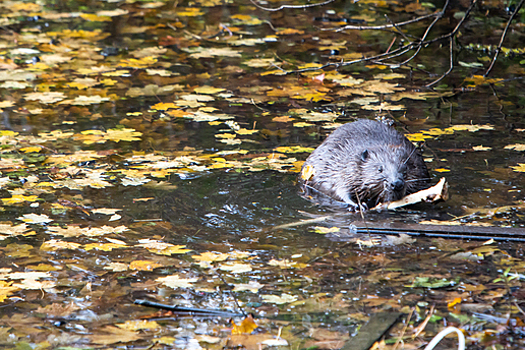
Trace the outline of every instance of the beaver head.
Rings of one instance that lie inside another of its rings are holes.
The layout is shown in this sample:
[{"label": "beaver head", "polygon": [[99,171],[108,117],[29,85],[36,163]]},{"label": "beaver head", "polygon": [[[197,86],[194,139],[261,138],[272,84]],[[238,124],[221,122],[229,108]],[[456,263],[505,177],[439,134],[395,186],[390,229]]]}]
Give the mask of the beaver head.
[{"label": "beaver head", "polygon": [[354,199],[358,195],[360,202],[362,198],[368,199],[365,201],[369,207],[381,202],[388,202],[400,199],[406,195],[411,185],[411,177],[409,173],[410,169],[408,163],[412,154],[407,151],[406,147],[393,145],[388,147],[390,149],[378,148],[365,149],[361,154],[357,164],[359,174],[356,178],[360,179],[360,186],[348,186],[354,189],[356,193],[350,194]]}]

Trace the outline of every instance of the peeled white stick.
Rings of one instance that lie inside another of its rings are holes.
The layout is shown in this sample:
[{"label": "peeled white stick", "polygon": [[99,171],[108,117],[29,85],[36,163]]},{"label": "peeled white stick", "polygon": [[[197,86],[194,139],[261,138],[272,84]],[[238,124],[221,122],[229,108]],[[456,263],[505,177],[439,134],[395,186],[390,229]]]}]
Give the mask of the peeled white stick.
[{"label": "peeled white stick", "polygon": [[425,348],[425,350],[433,350],[436,345],[445,337],[449,334],[455,332],[457,333],[458,337],[458,350],[465,350],[465,337],[461,330],[455,327],[447,327],[435,336],[432,340]]}]

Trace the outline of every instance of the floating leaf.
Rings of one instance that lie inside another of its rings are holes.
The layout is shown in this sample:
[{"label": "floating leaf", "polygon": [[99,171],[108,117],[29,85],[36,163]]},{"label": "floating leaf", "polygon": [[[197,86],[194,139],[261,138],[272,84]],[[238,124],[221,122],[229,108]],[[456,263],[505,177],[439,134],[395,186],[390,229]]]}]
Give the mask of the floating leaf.
[{"label": "floating leaf", "polygon": [[177,275],[170,275],[172,276],[161,277],[156,279],[156,281],[160,282],[167,286],[175,289],[180,288],[189,288],[193,287],[192,283],[198,282],[198,278],[191,278],[187,279],[181,278]]},{"label": "floating leaf", "polygon": [[128,330],[113,326],[106,326],[102,329],[102,333],[95,334],[90,336],[91,341],[96,344],[107,345],[123,342],[124,343],[139,340],[141,337],[137,332]]},{"label": "floating leaf", "polygon": [[525,151],[525,144],[512,144],[504,147],[504,149],[508,149],[518,151]]},{"label": "floating leaf", "polygon": [[129,265],[129,269],[131,270],[146,271],[151,271],[155,269],[156,268],[164,266],[162,265],[157,263],[149,260],[134,260],[136,261],[132,261]]},{"label": "floating leaf", "polygon": [[143,320],[132,320],[134,321],[129,320],[122,324],[116,324],[116,326],[122,329],[133,331],[145,329],[150,330],[154,330],[160,328],[159,324],[155,321]]},{"label": "floating leaf", "polygon": [[145,248],[151,252],[158,254],[164,255],[183,254],[191,251],[191,249],[186,249],[185,245],[174,245],[154,240],[146,239],[140,240],[140,244],[136,245],[136,246]]},{"label": "floating leaf", "polygon": [[245,291],[249,291],[253,293],[258,293],[261,288],[265,286],[263,285],[258,282],[254,281],[251,281],[247,284],[235,284],[234,291],[239,292]]},{"label": "floating leaf", "polygon": [[25,214],[21,217],[17,218],[17,219],[30,224],[46,224],[53,221],[53,220],[48,217],[47,215],[43,214],[40,215],[36,214]]},{"label": "floating leaf", "polygon": [[50,240],[45,242],[41,245],[40,249],[46,251],[54,251],[62,249],[67,249],[76,250],[80,248],[81,244],[73,242],[69,242],[58,240]]},{"label": "floating leaf", "polygon": [[236,325],[233,319],[231,321],[233,327],[232,328],[232,334],[249,334],[253,332],[258,326],[254,321],[253,317],[249,314],[242,322],[240,325]]},{"label": "floating leaf", "polygon": [[298,298],[297,296],[289,295],[291,294],[282,293],[281,296],[271,295],[262,295],[262,298],[265,302],[277,304],[282,304],[291,303],[299,299]]},{"label": "floating leaf", "polygon": [[233,263],[235,264],[222,264],[219,266],[220,270],[227,271],[234,273],[243,273],[252,271],[252,269],[251,265],[247,264]]}]

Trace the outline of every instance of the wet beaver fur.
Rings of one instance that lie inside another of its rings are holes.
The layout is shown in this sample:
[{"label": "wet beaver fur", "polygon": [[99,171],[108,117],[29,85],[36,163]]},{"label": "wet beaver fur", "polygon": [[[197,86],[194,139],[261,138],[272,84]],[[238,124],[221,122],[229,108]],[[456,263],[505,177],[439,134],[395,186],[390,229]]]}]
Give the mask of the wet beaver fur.
[{"label": "wet beaver fur", "polygon": [[337,201],[346,203],[350,210],[358,211],[360,202],[362,211],[373,207],[378,203],[398,200],[408,194],[416,192],[429,186],[429,174],[421,155],[412,143],[404,136],[393,128],[375,120],[361,119],[354,122],[343,125],[334,131],[308,158],[305,162],[302,169],[301,182],[306,193],[311,193],[313,189],[326,195]]}]

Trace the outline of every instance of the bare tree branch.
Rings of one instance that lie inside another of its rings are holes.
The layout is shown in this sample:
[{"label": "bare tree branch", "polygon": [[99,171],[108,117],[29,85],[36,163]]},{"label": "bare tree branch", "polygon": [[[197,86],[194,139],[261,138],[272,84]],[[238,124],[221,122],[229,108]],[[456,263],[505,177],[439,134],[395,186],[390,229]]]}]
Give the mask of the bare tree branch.
[{"label": "bare tree branch", "polygon": [[454,39],[455,38],[451,37],[449,39],[449,63],[450,65],[448,70],[442,76],[431,83],[427,84],[426,87],[430,87],[434,85],[440,81],[448,75],[452,70],[454,66],[453,62],[453,43]]},{"label": "bare tree branch", "polygon": [[410,20],[402,22],[395,24],[388,24],[376,26],[361,26],[347,25],[343,27],[334,30],[333,28],[324,28],[320,30],[325,31],[331,30],[330,31],[340,32],[346,30],[379,30],[388,29],[392,28],[396,26],[402,26],[418,22],[425,19],[437,16],[440,14],[438,13],[435,13],[423,16]]},{"label": "bare tree branch", "polygon": [[[427,39],[436,24],[442,19],[450,4],[450,0],[446,0],[440,11],[401,22],[397,23],[393,22],[388,16],[385,16],[388,24],[372,26],[363,26],[347,25],[343,27],[335,29],[331,28],[323,28],[322,31],[329,31],[340,32],[346,30],[386,30],[395,34],[403,37],[408,43],[392,51],[392,47],[396,39],[394,38],[387,49],[384,53],[368,57],[364,57],[350,61],[331,62],[318,67],[307,68],[290,71],[287,71],[280,68],[286,74],[321,70],[327,68],[332,68],[336,69],[358,63],[364,63],[369,62],[379,64],[386,65],[392,68],[398,68],[402,66],[407,66],[419,53],[422,49],[431,44],[449,39],[449,69],[434,81],[425,86],[430,87],[436,84],[451,73],[454,67],[454,41],[457,34],[469,17],[472,11],[478,2],[478,0],[471,0],[470,4],[462,17],[452,31],[446,34],[431,39]],[[429,18],[433,18],[432,22],[428,25],[421,37],[412,39],[399,28],[403,26],[419,22]],[[514,11],[508,21],[490,66],[485,74],[486,77],[493,67],[501,50],[501,48],[512,21],[525,2],[525,0],[521,0]],[[263,7],[255,2],[257,0],[249,0],[257,7],[267,11],[278,11],[287,8],[293,8],[298,9],[325,5],[336,0],[328,0],[320,3],[305,5],[283,5],[278,8],[273,9]],[[410,56],[401,62],[397,63],[387,62],[413,51],[414,51]]]},{"label": "bare tree branch", "polygon": [[330,3],[336,1],[334,0],[327,0],[323,2],[319,3],[303,5],[281,5],[280,7],[276,8],[270,8],[264,7],[260,5],[254,0],[250,0],[251,3],[260,9],[273,12],[282,10],[283,9],[303,9],[313,7],[326,5]]},{"label": "bare tree branch", "polygon": [[500,39],[500,41],[496,50],[495,54],[489,67],[483,77],[487,77],[488,75],[491,71],[496,61],[507,33],[509,29],[511,23],[516,15],[523,5],[525,1],[525,0],[521,0],[514,11],[509,19]]}]

